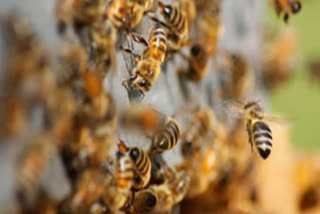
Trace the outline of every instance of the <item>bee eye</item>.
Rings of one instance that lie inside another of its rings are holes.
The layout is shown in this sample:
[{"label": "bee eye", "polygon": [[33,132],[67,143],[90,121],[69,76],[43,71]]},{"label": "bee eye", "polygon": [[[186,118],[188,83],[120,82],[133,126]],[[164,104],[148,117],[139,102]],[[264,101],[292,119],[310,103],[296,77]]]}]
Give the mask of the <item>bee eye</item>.
[{"label": "bee eye", "polygon": [[130,157],[135,161],[136,161],[140,154],[140,152],[138,148],[134,147],[134,149],[133,147],[129,153]]},{"label": "bee eye", "polygon": [[130,78],[131,81],[135,80],[137,77],[137,75],[131,75]]},{"label": "bee eye", "polygon": [[199,54],[201,50],[201,49],[200,45],[196,44],[197,45],[192,46],[191,50],[191,54],[194,56],[200,55]]},{"label": "bee eye", "polygon": [[143,80],[138,84],[141,86],[145,86],[147,82],[144,80]]},{"label": "bee eye", "polygon": [[165,15],[169,16],[172,12],[172,7],[170,6],[165,6],[163,9]]},{"label": "bee eye", "polygon": [[291,3],[291,8],[293,13],[295,13],[299,12],[301,8],[301,4],[298,2],[291,2],[290,5]]}]

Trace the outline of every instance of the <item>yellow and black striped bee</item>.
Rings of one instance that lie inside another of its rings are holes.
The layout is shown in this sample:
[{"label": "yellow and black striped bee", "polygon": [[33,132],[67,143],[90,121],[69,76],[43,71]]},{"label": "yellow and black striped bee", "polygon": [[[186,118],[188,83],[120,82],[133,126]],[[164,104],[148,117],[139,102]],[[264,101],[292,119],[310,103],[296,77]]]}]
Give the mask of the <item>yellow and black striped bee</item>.
[{"label": "yellow and black striped bee", "polygon": [[265,117],[264,112],[260,105],[256,102],[247,102],[249,103],[245,104],[244,109],[246,113],[246,126],[249,138],[249,142],[251,145],[252,151],[254,146],[256,152],[264,159],[265,159],[270,155],[272,147],[272,132],[268,125],[265,121]]},{"label": "yellow and black striped bee", "polygon": [[151,161],[147,153],[142,149],[138,147],[130,147],[130,148],[125,145],[123,141],[120,140],[120,143],[118,144],[119,150],[124,152],[128,152],[129,156],[131,159],[134,165],[134,175],[135,173],[133,187],[136,189],[141,189],[145,187],[149,183],[151,176]]},{"label": "yellow and black striped bee", "polygon": [[136,53],[132,50],[128,48],[123,48],[123,50],[133,55],[137,64],[133,70],[129,79],[123,81],[123,85],[127,88],[125,83],[128,83],[129,88],[140,91],[142,93],[150,90],[151,86],[156,80],[161,70],[161,65],[165,58],[167,47],[167,38],[166,33],[163,28],[159,27],[155,27],[150,31],[148,42],[142,37],[138,35],[134,34],[130,34],[131,38],[136,42],[143,44],[147,47],[141,55]]},{"label": "yellow and black striped bee", "polygon": [[170,117],[168,117],[164,125],[163,129],[152,138],[152,145],[151,150],[155,152],[161,152],[172,149],[178,142],[180,135],[180,128],[178,123],[174,118]]},{"label": "yellow and black striped bee", "polygon": [[188,20],[184,11],[180,8],[178,2],[177,4],[169,5],[165,5],[163,2],[159,1],[158,3],[161,10],[161,14],[163,15],[165,22],[164,22],[160,20],[155,17],[151,17],[152,20],[160,24],[165,27],[168,31],[168,39],[169,47],[172,51],[176,51],[180,49],[180,47],[181,47],[186,44],[189,38],[189,25]]}]

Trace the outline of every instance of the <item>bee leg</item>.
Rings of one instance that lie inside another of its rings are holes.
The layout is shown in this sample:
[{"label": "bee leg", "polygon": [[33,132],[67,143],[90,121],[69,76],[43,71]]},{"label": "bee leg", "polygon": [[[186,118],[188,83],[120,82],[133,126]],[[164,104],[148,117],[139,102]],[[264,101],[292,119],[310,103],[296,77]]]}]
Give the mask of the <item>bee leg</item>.
[{"label": "bee leg", "polygon": [[172,31],[172,28],[168,25],[157,18],[153,16],[150,16],[149,14],[149,18],[153,21],[160,24],[161,25],[166,28],[170,31]]},{"label": "bee leg", "polygon": [[147,47],[149,47],[149,44],[145,38],[141,36],[134,33],[130,33],[130,38],[134,41],[140,44],[142,44],[146,46]]},{"label": "bee leg", "polygon": [[137,63],[138,62],[140,58],[140,54],[137,53],[133,51],[133,50],[129,48],[121,47],[121,51],[122,50],[134,56],[134,61]]}]

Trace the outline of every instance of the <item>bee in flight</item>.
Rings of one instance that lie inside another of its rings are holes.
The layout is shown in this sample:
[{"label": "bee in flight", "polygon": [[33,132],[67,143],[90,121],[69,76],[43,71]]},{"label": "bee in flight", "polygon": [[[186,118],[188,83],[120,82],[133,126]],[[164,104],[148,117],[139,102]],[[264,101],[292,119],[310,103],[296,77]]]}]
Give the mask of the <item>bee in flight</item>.
[{"label": "bee in flight", "polygon": [[284,13],[284,21],[287,23],[289,19],[289,14],[294,14],[298,13],[301,9],[302,6],[300,0],[270,0],[272,4],[273,4],[275,9],[278,16],[280,16],[283,11]]},{"label": "bee in flight", "polygon": [[247,102],[246,104],[242,105],[242,109],[239,109],[238,113],[240,113],[241,117],[245,119],[247,132],[249,138],[249,142],[251,146],[251,150],[257,152],[263,159],[267,159],[271,152],[273,141],[272,132],[268,124],[267,125],[267,120],[270,120],[269,116],[266,116],[262,107],[257,103],[259,102]]}]

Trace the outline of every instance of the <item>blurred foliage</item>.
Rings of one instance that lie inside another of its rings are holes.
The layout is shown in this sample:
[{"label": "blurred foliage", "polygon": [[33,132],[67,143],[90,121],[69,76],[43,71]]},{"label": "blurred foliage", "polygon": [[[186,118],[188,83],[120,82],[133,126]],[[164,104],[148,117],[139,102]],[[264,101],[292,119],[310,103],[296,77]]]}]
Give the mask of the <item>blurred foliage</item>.
[{"label": "blurred foliage", "polygon": [[[311,150],[319,148],[320,140],[320,102],[319,83],[311,81],[309,74],[309,65],[310,61],[316,59],[320,60],[320,21],[319,17],[320,5],[320,0],[302,0],[302,10],[298,14],[290,16],[290,18],[288,26],[292,27],[296,30],[298,42],[297,53],[294,62],[295,68],[295,72],[291,79],[274,92],[271,97],[271,103],[272,111],[277,114],[278,113],[285,115],[292,120],[291,133],[292,142],[297,150]],[[277,28],[283,28],[287,25],[280,19],[278,19],[272,7],[268,4],[268,18],[272,20],[272,27]]]}]

